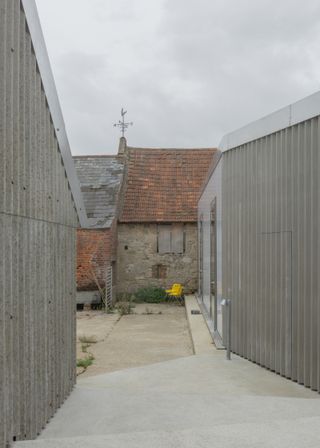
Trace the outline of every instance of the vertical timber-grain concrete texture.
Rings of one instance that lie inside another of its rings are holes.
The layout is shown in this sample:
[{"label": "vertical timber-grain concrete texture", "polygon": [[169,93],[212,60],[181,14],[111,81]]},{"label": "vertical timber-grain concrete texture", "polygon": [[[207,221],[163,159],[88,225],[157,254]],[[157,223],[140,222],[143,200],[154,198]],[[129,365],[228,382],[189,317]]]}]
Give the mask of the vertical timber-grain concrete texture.
[{"label": "vertical timber-grain concrete texture", "polygon": [[7,447],[13,440],[34,439],[70,392],[75,382],[75,253],[77,216],[54,130],[24,13],[19,0],[0,0],[0,218],[0,448]]},{"label": "vertical timber-grain concrete texture", "polygon": [[[182,254],[161,254],[157,253],[157,245],[158,225],[154,223],[137,224],[133,223],[118,223],[118,230],[117,277],[117,292],[121,294],[129,292],[133,292],[140,288],[151,286],[166,287],[172,286],[173,283],[180,283],[184,285],[186,291],[195,291],[197,288],[197,223],[188,223],[184,225],[185,239],[185,252]],[[165,267],[166,275],[162,278],[155,278],[153,275],[153,267],[159,265]]]},{"label": "vertical timber-grain concrete texture", "polygon": [[233,321],[232,350],[238,354],[315,390],[320,391],[320,287],[319,272],[320,248],[319,239],[320,157],[319,153],[320,133],[319,116],[308,120],[229,150],[223,154],[222,194],[223,250],[223,296],[232,298],[232,313]]}]

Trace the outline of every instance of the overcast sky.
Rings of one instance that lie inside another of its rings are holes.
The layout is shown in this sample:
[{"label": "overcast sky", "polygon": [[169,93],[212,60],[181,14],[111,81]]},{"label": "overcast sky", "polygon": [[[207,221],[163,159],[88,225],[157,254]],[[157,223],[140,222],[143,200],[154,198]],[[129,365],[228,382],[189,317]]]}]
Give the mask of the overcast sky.
[{"label": "overcast sky", "polygon": [[73,154],[111,154],[117,152],[119,132],[112,124],[120,119],[121,106],[128,110],[127,118],[135,124],[126,134],[129,145],[152,147],[216,147],[224,134],[320,89],[320,0],[75,0],[36,0]]}]

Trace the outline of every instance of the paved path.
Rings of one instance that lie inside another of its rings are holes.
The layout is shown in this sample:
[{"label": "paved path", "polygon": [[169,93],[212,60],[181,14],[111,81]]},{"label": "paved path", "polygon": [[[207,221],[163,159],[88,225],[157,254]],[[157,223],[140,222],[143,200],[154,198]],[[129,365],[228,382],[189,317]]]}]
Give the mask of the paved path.
[{"label": "paved path", "polygon": [[63,448],[67,447],[114,448],[259,448],[308,448],[320,446],[320,400],[319,395],[236,356],[231,361],[226,361],[224,352],[212,350],[209,354],[196,355],[151,365],[81,379],[72,394],[36,442],[17,442],[15,448]]}]

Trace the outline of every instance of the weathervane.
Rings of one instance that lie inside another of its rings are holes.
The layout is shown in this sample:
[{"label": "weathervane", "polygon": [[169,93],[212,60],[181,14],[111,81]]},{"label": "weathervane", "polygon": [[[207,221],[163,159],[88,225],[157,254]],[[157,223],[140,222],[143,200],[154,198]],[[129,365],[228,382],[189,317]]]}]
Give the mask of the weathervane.
[{"label": "weathervane", "polygon": [[122,120],[119,120],[119,122],[115,124],[114,123],[114,127],[118,127],[120,128],[122,133],[122,137],[124,137],[124,135],[129,126],[132,126],[133,124],[133,122],[125,122],[125,116],[127,112],[128,111],[124,111],[123,107],[121,110],[121,114]]}]

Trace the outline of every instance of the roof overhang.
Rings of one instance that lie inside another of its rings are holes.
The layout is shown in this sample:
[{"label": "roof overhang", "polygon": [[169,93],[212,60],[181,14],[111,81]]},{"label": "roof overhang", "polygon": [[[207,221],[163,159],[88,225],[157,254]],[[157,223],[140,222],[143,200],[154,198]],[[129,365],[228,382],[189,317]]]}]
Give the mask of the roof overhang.
[{"label": "roof overhang", "polygon": [[81,227],[86,227],[87,223],[87,217],[80,187],[71,153],[62,113],[54,80],[41,26],[36,5],[34,0],[22,0],[22,2],[37,61],[38,66],[52,119],[55,130],[59,148],[63,160],[64,166]]},{"label": "roof overhang", "polygon": [[264,117],[224,136],[218,148],[223,152],[224,152],[260,138],[264,137],[271,134],[320,115],[320,92],[317,92],[305,98]]}]

